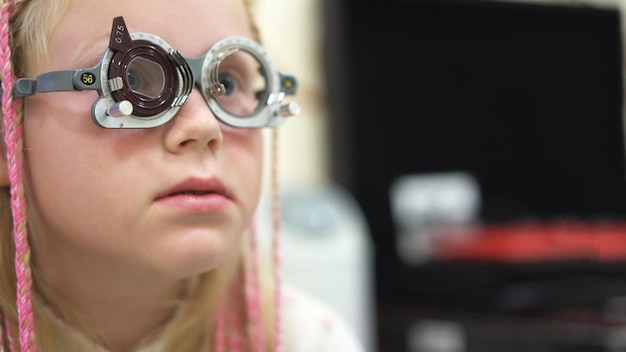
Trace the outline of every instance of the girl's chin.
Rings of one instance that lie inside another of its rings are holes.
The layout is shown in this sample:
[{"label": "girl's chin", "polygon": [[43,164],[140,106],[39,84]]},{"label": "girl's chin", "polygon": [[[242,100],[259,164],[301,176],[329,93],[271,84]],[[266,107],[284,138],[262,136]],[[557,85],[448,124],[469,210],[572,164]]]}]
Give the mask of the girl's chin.
[{"label": "girl's chin", "polygon": [[176,279],[185,279],[197,275],[211,271],[219,267],[235,254],[239,242],[232,243],[218,244],[213,240],[211,244],[206,241],[196,241],[196,243],[171,249],[162,256],[154,257],[155,261],[152,263],[158,271],[162,272],[166,275]]}]

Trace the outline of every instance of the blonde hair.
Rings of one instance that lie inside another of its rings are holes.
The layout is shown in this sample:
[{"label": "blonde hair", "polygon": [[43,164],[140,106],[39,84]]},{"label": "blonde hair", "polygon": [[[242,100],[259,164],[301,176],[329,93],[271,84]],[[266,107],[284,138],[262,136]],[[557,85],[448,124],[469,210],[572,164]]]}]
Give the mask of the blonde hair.
[{"label": "blonde hair", "polygon": [[[61,20],[71,0],[4,0],[0,12],[0,67],[3,91],[2,102],[5,143],[12,187],[0,191],[0,311],[0,346],[9,351],[33,352],[38,348],[44,351],[97,351],[101,348],[86,326],[69,327],[59,320],[58,316],[72,316],[71,308],[56,306],[58,315],[53,314],[45,302],[55,302],[55,294],[38,276],[35,260],[31,265],[26,226],[25,201],[23,186],[22,118],[21,101],[13,99],[9,91],[17,77],[28,77],[39,70],[45,61],[48,50],[47,38]],[[278,285],[264,285],[261,291],[254,228],[244,238],[239,252],[218,268],[188,280],[185,300],[178,302],[174,315],[166,325],[142,342],[141,352],[162,351],[270,351],[281,343],[275,329],[280,329],[276,311]],[[245,3],[255,39],[260,40],[259,31],[253,19],[253,0],[239,0]]]}]

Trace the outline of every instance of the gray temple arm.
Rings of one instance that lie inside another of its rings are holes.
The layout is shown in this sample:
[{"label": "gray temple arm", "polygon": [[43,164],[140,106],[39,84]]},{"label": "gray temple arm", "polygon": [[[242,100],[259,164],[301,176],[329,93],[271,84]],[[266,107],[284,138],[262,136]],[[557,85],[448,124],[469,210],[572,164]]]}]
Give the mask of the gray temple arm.
[{"label": "gray temple arm", "polygon": [[[22,97],[31,95],[42,92],[64,91],[85,90],[91,90],[100,89],[98,70],[91,69],[85,70],[64,70],[47,72],[40,75],[35,79],[22,78],[17,80],[13,93],[15,97]],[[85,82],[88,77],[89,81]]]}]

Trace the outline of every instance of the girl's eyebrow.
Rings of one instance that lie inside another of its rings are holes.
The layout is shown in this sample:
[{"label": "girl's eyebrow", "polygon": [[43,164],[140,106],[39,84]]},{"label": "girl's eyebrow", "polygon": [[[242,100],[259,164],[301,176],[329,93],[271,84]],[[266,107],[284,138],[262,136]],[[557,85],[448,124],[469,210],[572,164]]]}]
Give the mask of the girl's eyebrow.
[{"label": "girl's eyebrow", "polygon": [[92,41],[85,42],[85,45],[76,52],[76,58],[73,60],[72,69],[76,69],[91,68],[97,65],[105,51],[107,50],[108,46],[109,39],[110,33],[107,33],[106,36],[102,36],[102,37]]}]

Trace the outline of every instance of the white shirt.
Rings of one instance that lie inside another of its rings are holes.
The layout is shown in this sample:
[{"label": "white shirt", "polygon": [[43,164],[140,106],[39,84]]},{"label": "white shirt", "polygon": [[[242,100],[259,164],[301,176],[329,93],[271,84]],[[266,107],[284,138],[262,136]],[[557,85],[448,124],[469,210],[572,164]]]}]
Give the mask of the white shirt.
[{"label": "white shirt", "polygon": [[[282,291],[283,298],[281,315],[283,330],[283,352],[364,352],[364,347],[340,316],[319,300],[299,289],[287,284],[282,284]],[[54,321],[58,323],[60,329],[69,329],[69,334],[75,339],[87,345],[93,344],[82,333],[67,326],[58,318],[49,312]],[[106,348],[94,345],[92,352],[109,352]],[[152,346],[141,348],[136,352],[161,350]]]},{"label": "white shirt", "polygon": [[282,316],[284,347],[284,352],[363,352],[364,348],[361,342],[341,318],[325,304],[292,286],[283,285],[283,305]]}]

